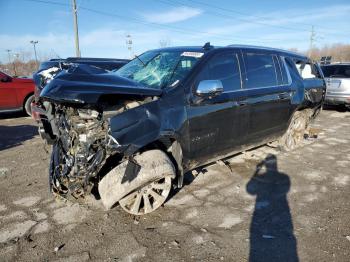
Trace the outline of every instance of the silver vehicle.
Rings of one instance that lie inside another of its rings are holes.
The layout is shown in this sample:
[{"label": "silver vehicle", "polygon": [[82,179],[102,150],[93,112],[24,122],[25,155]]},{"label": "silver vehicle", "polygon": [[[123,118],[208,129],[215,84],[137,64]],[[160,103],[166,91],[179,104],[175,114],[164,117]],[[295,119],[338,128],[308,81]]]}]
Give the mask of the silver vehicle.
[{"label": "silver vehicle", "polygon": [[350,63],[338,63],[334,64],[324,65],[321,67],[327,84],[327,89],[325,103],[329,105],[344,105],[350,108]]}]

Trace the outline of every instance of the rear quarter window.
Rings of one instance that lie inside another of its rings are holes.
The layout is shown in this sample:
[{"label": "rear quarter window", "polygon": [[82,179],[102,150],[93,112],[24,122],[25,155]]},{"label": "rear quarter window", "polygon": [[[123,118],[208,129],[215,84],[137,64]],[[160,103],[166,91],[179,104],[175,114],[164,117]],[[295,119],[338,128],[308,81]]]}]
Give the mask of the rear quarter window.
[{"label": "rear quarter window", "polygon": [[350,78],[350,65],[330,65],[328,66],[322,66],[321,68],[325,77],[332,78]]}]

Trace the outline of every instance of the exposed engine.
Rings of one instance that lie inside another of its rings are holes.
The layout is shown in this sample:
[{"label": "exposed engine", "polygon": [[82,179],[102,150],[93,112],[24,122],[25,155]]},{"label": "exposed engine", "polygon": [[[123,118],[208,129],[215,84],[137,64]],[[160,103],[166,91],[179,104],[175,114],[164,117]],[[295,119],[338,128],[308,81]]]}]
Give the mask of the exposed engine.
[{"label": "exposed engine", "polygon": [[123,101],[118,103],[118,105],[102,112],[92,109],[79,109],[58,104],[49,104],[47,116],[55,138],[53,148],[50,175],[50,183],[53,193],[57,194],[66,198],[72,196],[75,198],[83,197],[85,192],[89,191],[94,186],[96,176],[101,169],[107,157],[116,152],[116,149],[120,146],[117,140],[110,134],[109,125],[109,119],[111,117],[138,106],[143,103],[152,100],[146,99],[143,101]]},{"label": "exposed engine", "polygon": [[57,128],[56,135],[57,139],[53,149],[53,169],[51,173],[51,183],[53,192],[65,196],[69,192],[75,197],[82,196],[89,185],[90,179],[96,175],[105,159],[107,151],[106,146],[111,138],[108,135],[108,122],[103,119],[102,114],[95,110],[87,109],[75,109],[70,107],[56,106],[53,120]]}]

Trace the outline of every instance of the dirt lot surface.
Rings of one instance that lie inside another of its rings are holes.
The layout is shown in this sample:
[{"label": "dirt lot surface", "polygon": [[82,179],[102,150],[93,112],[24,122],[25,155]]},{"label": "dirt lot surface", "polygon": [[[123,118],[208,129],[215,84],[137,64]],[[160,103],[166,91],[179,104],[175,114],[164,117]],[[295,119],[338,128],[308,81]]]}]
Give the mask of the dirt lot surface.
[{"label": "dirt lot surface", "polygon": [[323,111],[313,127],[319,135],[318,139],[308,140],[298,149],[289,153],[280,152],[273,148],[265,146],[229,159],[232,171],[225,165],[216,164],[208,166],[196,176],[187,175],[185,186],[170,198],[165,205],[153,213],[142,217],[131,217],[119,207],[106,211],[93,206],[56,202],[48,193],[48,165],[49,155],[45,152],[42,140],[38,137],[35,124],[30,118],[13,115],[0,117],[0,261],[215,261],[338,261],[350,261],[350,112]]}]

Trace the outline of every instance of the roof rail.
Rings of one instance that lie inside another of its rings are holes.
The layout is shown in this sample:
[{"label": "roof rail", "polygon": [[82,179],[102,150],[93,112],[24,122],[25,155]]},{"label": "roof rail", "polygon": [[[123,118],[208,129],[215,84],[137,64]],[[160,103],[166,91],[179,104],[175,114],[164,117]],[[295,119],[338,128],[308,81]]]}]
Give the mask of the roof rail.
[{"label": "roof rail", "polygon": [[205,50],[208,50],[213,48],[213,46],[211,46],[210,42],[206,42],[202,48]]}]

